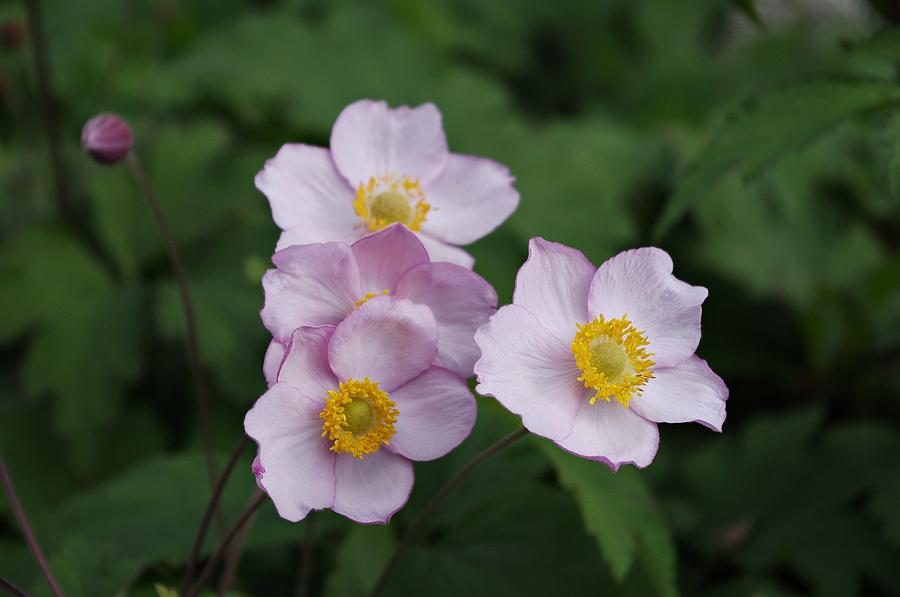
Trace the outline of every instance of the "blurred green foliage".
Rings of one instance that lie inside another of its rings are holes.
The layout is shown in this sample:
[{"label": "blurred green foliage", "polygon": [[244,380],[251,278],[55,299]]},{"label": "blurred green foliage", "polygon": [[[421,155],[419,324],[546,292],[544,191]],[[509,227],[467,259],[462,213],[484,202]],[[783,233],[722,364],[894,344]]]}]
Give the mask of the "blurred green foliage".
[{"label": "blurred green foliage", "polygon": [[[345,104],[365,96],[397,105],[433,101],[440,107],[453,151],[488,156],[510,166],[522,195],[521,208],[502,228],[472,247],[477,269],[507,302],[531,235],[580,247],[596,264],[625,248],[654,243],[673,253],[678,277],[709,288],[700,352],[731,386],[728,421],[721,437],[698,426],[663,426],[660,453],[650,469],[611,472],[600,464],[576,459],[535,437],[481,467],[449,500],[406,556],[388,587],[388,595],[892,595],[900,593],[900,431],[900,49],[899,16],[890,2],[615,1],[219,0],[44,0],[47,40],[62,122],[68,191],[76,210],[74,227],[63,224],[54,196],[32,58],[26,46],[0,48],[0,446],[56,573],[69,595],[155,594],[178,585],[208,490],[197,434],[182,315],[161,238],[127,170],[94,165],[78,148],[80,126],[97,111],[117,111],[133,123],[139,153],[157,189],[187,264],[209,379],[220,465],[241,434],[243,414],[265,387],[260,369],[267,338],[258,318],[260,281],[278,233],[252,177],[284,141],[327,144],[331,123]],[[480,399],[477,429],[459,449],[441,461],[419,464],[413,497],[387,528],[356,526],[328,512],[315,514],[313,594],[348,597],[366,594],[405,527],[456,468],[516,425],[491,399]],[[265,506],[249,533],[234,592],[251,595],[290,594],[295,586],[307,524],[290,525]],[[4,503],[0,503],[0,573],[41,596],[47,592]],[[253,490],[248,452],[226,494],[226,518],[233,521]],[[20,1],[0,1],[0,21],[24,22]]]}]

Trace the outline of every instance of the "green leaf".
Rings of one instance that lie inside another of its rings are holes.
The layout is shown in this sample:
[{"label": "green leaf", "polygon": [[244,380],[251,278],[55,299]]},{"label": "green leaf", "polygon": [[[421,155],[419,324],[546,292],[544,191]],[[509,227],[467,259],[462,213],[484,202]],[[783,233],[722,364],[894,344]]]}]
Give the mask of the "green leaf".
[{"label": "green leaf", "polygon": [[[518,442],[483,464],[457,488],[430,520],[424,532],[407,550],[385,589],[386,595],[481,596],[510,596],[527,597],[554,594],[580,596],[596,595],[612,588],[614,583],[602,566],[595,542],[582,530],[575,505],[567,493],[547,481],[547,463],[538,450],[528,442]],[[390,526],[397,537],[452,474],[476,454],[513,430],[509,414],[504,412],[491,399],[481,399],[476,427],[465,443],[446,457],[433,462],[416,463],[416,482],[410,502],[392,519]]]},{"label": "green leaf", "polygon": [[800,148],[840,122],[868,113],[895,109],[900,101],[900,87],[892,84],[860,81],[828,81],[820,80],[794,84],[745,103],[741,108],[729,115],[716,134],[687,169],[665,207],[656,225],[655,234],[657,238],[663,236],[682,214],[705,195],[728,171],[737,170],[746,175],[751,175],[785,155]]},{"label": "green leaf", "polygon": [[364,597],[370,593],[395,547],[392,534],[388,526],[375,526],[355,525],[345,534],[337,551],[334,565],[326,582],[326,596],[331,597]]},{"label": "green leaf", "polygon": [[615,578],[620,581],[625,578],[636,559],[640,559],[646,573],[650,575],[658,594],[668,596],[677,595],[675,549],[666,522],[650,491],[644,483],[638,471],[630,467],[624,467],[614,473],[605,466],[596,462],[575,457],[546,442],[541,442],[542,449],[553,465],[563,486],[571,492],[579,506],[586,530],[597,540],[601,552]]},{"label": "green leaf", "polygon": [[112,421],[122,397],[123,386],[138,375],[140,362],[139,355],[141,292],[137,286],[116,286],[105,271],[81,245],[65,234],[51,230],[33,229],[15,238],[0,254],[1,291],[0,307],[11,307],[0,315],[0,338],[9,340],[32,328],[35,332],[25,352],[22,384],[27,395],[37,397],[48,394],[54,398],[53,424],[69,442],[68,456],[82,471],[93,466],[99,446],[90,440],[94,433]]}]

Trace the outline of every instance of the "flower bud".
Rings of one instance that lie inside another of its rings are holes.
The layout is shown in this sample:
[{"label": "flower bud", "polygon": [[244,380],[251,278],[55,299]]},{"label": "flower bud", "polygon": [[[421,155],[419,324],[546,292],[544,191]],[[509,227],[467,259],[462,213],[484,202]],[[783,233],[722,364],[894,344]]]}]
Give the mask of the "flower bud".
[{"label": "flower bud", "polygon": [[114,164],[122,160],[129,152],[133,144],[133,136],[129,126],[123,119],[113,114],[106,113],[96,116],[88,121],[85,125],[82,132],[82,144],[85,151],[100,163],[110,165]]},{"label": "flower bud", "polygon": [[7,49],[16,49],[22,46],[26,38],[26,33],[25,29],[19,21],[11,17],[5,20],[0,26],[0,47]]}]

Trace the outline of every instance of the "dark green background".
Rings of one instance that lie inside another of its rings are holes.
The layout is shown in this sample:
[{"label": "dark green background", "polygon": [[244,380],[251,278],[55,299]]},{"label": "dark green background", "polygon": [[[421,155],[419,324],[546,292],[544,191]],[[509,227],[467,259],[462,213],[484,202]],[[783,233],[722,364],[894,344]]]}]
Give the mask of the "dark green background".
[{"label": "dark green background", "polygon": [[[472,247],[477,267],[507,302],[529,238],[538,235],[582,249],[596,264],[625,248],[655,243],[672,253],[679,278],[709,288],[700,352],[732,389],[722,436],[697,425],[663,426],[660,451],[651,468],[610,473],[604,466],[568,456],[548,443],[530,438],[484,467],[450,500],[403,562],[387,593],[395,595],[759,595],[897,595],[900,591],[900,156],[899,36],[890,2],[735,2],[723,0],[446,0],[440,1],[44,0],[47,39],[62,121],[68,191],[78,217],[65,227],[56,207],[30,48],[0,48],[0,447],[52,564],[69,595],[155,594],[154,583],[177,587],[208,490],[199,444],[180,305],[158,230],[125,167],[100,167],[79,151],[80,127],[92,114],[110,110],[126,116],[187,262],[210,384],[220,465],[241,435],[243,414],[264,388],[260,367],[267,336],[259,320],[260,283],[277,235],[266,201],[252,186],[253,176],[284,141],[327,144],[331,124],[343,106],[359,98],[383,98],[395,105],[433,101],[442,109],[451,149],[505,162],[517,177],[522,206],[498,231]],[[441,461],[416,466],[417,482],[410,502],[387,527],[356,526],[329,512],[315,514],[314,595],[363,596],[403,529],[448,476],[475,452],[516,427],[491,399],[480,398],[477,429],[461,448]],[[247,595],[292,595],[306,529],[281,521],[266,504],[249,535],[235,590]],[[47,591],[3,501],[0,505],[0,573],[39,595]],[[229,488],[227,518],[233,521],[252,493],[248,452]],[[0,1],[0,20],[23,21],[21,2]]]}]

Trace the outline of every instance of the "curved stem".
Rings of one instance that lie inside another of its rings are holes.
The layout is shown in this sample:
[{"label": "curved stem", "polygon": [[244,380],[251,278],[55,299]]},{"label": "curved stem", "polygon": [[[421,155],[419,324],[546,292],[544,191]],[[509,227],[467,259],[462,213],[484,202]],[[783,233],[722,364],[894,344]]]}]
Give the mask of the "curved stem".
[{"label": "curved stem", "polygon": [[216,484],[197,532],[179,594],[184,595],[189,587],[190,581],[194,573],[199,555],[212,517],[217,508],[226,483],[240,456],[250,441],[248,436],[244,435],[232,454]]},{"label": "curved stem", "polygon": [[69,199],[60,133],[60,122],[57,103],[52,84],[47,47],[44,33],[42,9],[40,0],[27,0],[25,4],[32,49],[36,70],[41,108],[43,112],[50,155],[54,190],[64,222],[70,227],[74,227],[75,223]]},{"label": "curved stem", "polygon": [[478,466],[529,433],[527,429],[522,428],[503,438],[474,457],[455,474],[431,500],[405,532],[375,585],[370,595],[376,597],[382,592],[388,579],[395,569],[400,558],[405,550],[423,528],[427,520],[466,477],[470,475]]},{"label": "curved stem", "polygon": [[168,251],[171,264],[179,291],[182,306],[185,317],[189,352],[191,363],[194,390],[200,424],[200,429],[205,455],[210,487],[214,487],[217,477],[211,429],[210,412],[201,356],[194,308],[182,263],[173,235],[152,186],[139,161],[136,153],[133,149],[128,155],[127,162],[130,170],[155,216]]},{"label": "curved stem", "polygon": [[62,597],[64,594],[53,574],[27,519],[26,515],[17,495],[10,474],[0,453],[0,480],[14,515],[31,552],[38,564],[53,594],[57,597]]},{"label": "curved stem", "polygon": [[250,504],[235,524],[228,532],[222,540],[219,546],[212,556],[207,562],[200,575],[187,594],[187,597],[194,597],[199,594],[211,575],[215,567],[222,558],[227,550],[229,545],[236,535],[240,532],[242,528],[252,517],[259,508],[267,499],[267,495],[261,491],[257,491],[256,497]]},{"label": "curved stem", "polygon": [[227,553],[223,567],[223,571],[221,575],[217,594],[221,597],[226,597],[235,581],[237,571],[241,558],[246,538],[253,526],[255,515],[244,526],[239,533]]},{"label": "curved stem", "polygon": [[4,577],[0,575],[0,587],[7,591],[11,595],[18,597],[28,597],[28,595],[13,583]]},{"label": "curved stem", "polygon": [[315,538],[312,511],[304,521],[306,528],[306,535],[302,552],[300,568],[295,589],[295,597],[308,597],[312,578]]}]

